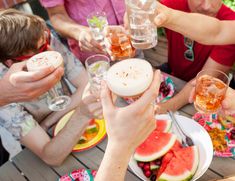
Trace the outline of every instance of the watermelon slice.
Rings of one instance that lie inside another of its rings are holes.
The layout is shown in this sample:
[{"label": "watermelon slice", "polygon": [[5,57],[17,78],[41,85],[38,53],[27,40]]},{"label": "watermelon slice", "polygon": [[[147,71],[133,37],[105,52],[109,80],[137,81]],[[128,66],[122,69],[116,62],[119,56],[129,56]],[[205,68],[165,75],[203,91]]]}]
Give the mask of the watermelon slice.
[{"label": "watermelon slice", "polygon": [[176,151],[182,148],[183,148],[179,140],[176,140],[175,143],[171,149],[171,151]]},{"label": "watermelon slice", "polygon": [[162,161],[163,162],[158,174],[158,181],[187,181],[191,179],[195,173],[199,162],[199,157],[198,150],[196,146],[191,146],[193,147],[188,147],[179,149],[175,151],[171,151],[167,153],[164,157]]},{"label": "watermelon slice", "polygon": [[90,134],[93,133],[98,132],[98,128],[96,124],[91,125],[87,126],[86,131],[86,133]]},{"label": "watermelon slice", "polygon": [[134,154],[134,157],[137,161],[148,162],[155,160],[161,157],[169,151],[175,143],[176,139],[176,135],[175,135],[168,133],[162,133],[155,130],[149,136],[136,150]]},{"label": "watermelon slice", "polygon": [[171,127],[172,125],[172,121],[168,119],[163,120],[157,119],[156,120],[156,129],[154,130],[161,132],[170,132]]}]

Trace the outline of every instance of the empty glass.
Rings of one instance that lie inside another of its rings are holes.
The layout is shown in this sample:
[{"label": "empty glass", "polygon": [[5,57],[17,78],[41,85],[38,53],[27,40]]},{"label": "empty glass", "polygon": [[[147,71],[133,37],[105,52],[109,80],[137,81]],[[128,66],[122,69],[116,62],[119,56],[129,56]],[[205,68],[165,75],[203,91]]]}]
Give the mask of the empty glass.
[{"label": "empty glass", "polygon": [[129,26],[131,34],[131,40],[133,47],[137,48],[138,49],[148,49],[153,47],[157,45],[157,29],[155,25],[153,24],[151,19],[154,14],[156,7],[156,0],[126,0],[126,5],[127,13],[129,21]]},{"label": "empty glass", "polygon": [[91,93],[97,97],[99,97],[100,93],[100,91],[101,81],[104,80],[108,70],[110,67],[110,60],[107,56],[99,54],[88,57],[87,60],[86,58],[85,64],[88,74],[90,86],[90,89]]}]

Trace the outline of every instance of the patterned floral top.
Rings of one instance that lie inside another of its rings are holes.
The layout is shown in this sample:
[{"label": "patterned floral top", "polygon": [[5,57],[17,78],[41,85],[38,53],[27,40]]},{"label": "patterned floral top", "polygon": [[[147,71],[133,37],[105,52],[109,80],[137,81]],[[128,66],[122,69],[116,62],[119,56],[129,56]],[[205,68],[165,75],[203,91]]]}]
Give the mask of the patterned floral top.
[{"label": "patterned floral top", "polygon": [[[15,139],[20,140],[20,138],[26,135],[32,129],[38,125],[37,121],[33,118],[38,116],[47,115],[52,111],[48,109],[47,101],[46,97],[47,99],[46,93],[36,100],[31,102],[19,103],[13,103],[0,107],[0,125],[6,129],[12,134]],[[51,41],[51,48],[61,53],[63,57],[64,61],[65,72],[64,76],[72,85],[71,81],[78,77],[84,68],[80,61],[77,59],[75,57],[58,39],[52,36]],[[0,79],[8,71],[7,67],[0,63]],[[57,85],[56,88],[59,90],[61,85]]]}]

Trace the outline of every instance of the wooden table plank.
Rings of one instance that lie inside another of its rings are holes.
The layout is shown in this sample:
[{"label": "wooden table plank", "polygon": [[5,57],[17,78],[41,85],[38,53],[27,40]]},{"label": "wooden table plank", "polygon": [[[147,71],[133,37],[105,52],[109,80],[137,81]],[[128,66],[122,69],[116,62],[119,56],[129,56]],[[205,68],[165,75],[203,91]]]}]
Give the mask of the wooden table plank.
[{"label": "wooden table plank", "polygon": [[210,166],[210,170],[211,169],[225,177],[232,175],[234,175],[235,171],[235,160],[230,158],[226,158],[214,157],[212,162]]},{"label": "wooden table plank", "polygon": [[25,149],[18,154],[18,155],[13,158],[13,161],[17,166],[25,175],[29,180],[36,181],[42,181],[40,180],[50,181],[58,179],[59,177],[53,170],[52,168],[51,168],[47,165],[39,158],[37,156],[27,149]]},{"label": "wooden table plank", "polygon": [[[91,169],[98,170],[100,164],[103,158],[104,152],[99,149],[96,147],[93,148],[84,152],[76,153],[71,153],[82,162],[89,168]],[[126,174],[125,180],[130,181],[135,181],[141,180],[131,172],[128,170]]]},{"label": "wooden table plank", "polygon": [[204,174],[204,175],[197,180],[198,181],[209,181],[210,180],[211,181],[221,179],[222,177],[212,171],[208,169]]},{"label": "wooden table plank", "polygon": [[235,176],[233,176],[220,180],[217,181],[235,181]]},{"label": "wooden table plank", "polygon": [[3,181],[16,181],[14,180],[21,181],[26,181],[26,180],[16,168],[9,160],[8,162],[4,164],[4,165],[0,167],[0,180]]},{"label": "wooden table plank", "polygon": [[70,172],[74,171],[72,170],[82,169],[80,168],[85,168],[85,166],[80,163],[76,158],[71,155],[69,155],[66,159],[61,166],[55,167],[53,167],[54,170],[61,176],[62,176],[69,173]]},{"label": "wooden table plank", "polygon": [[105,152],[106,147],[108,142],[108,138],[106,137],[101,143],[96,146],[98,147],[103,151]]}]

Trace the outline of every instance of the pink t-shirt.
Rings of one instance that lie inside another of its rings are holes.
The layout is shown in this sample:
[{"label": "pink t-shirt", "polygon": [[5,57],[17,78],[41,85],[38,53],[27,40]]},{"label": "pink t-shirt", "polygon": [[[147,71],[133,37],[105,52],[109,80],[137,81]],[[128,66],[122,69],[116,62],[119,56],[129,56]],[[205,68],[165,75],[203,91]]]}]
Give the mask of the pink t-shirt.
[{"label": "pink t-shirt", "polygon": [[[106,14],[108,19],[108,23],[111,25],[118,25],[123,24],[123,18],[125,11],[125,1],[123,0],[40,0],[41,4],[46,8],[54,7],[58,5],[64,5],[65,8],[70,18],[77,22],[77,23],[81,25],[88,26],[86,19],[88,14],[89,14],[94,11],[104,11]],[[68,42],[71,50],[76,56],[80,61],[84,63],[85,59],[89,56],[93,54],[93,53],[86,52],[82,52],[79,47],[77,41],[76,41],[72,39],[68,39]]]}]

